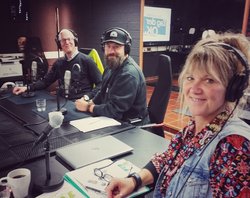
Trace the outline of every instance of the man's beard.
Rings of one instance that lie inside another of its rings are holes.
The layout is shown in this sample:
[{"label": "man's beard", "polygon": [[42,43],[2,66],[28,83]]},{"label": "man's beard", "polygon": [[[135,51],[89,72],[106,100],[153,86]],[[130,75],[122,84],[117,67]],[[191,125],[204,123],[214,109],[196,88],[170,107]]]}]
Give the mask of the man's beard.
[{"label": "man's beard", "polygon": [[119,67],[123,62],[125,58],[125,56],[114,55],[110,56],[112,55],[106,55],[105,54],[104,59],[106,66],[107,66],[111,69],[115,69]]}]

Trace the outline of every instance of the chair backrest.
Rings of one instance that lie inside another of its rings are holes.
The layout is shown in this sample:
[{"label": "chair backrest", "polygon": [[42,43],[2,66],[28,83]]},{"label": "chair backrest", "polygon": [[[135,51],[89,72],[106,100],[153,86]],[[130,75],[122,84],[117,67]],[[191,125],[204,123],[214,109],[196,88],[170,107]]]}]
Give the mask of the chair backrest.
[{"label": "chair backrest", "polygon": [[90,56],[94,61],[96,64],[98,68],[102,75],[104,71],[104,67],[97,51],[98,50],[87,48],[79,48],[78,50],[83,53]]},{"label": "chair backrest", "polygon": [[37,64],[36,69],[36,75],[33,80],[35,80],[33,82],[39,79],[42,79],[48,71],[48,69],[49,65],[44,52],[41,41],[39,37],[27,37],[27,39],[24,50],[24,60],[20,62],[22,63],[24,79],[28,84],[32,77],[32,63],[34,60]]},{"label": "chair backrest", "polygon": [[[171,61],[170,57],[164,54],[160,54],[159,57],[157,72],[158,76],[158,81],[155,87],[152,95],[149,102],[148,107],[149,116],[151,123],[156,123],[158,124],[163,122],[171,92],[172,84],[172,72]],[[162,133],[157,135],[163,136],[163,128],[162,131],[160,132],[155,132],[158,133]]]}]

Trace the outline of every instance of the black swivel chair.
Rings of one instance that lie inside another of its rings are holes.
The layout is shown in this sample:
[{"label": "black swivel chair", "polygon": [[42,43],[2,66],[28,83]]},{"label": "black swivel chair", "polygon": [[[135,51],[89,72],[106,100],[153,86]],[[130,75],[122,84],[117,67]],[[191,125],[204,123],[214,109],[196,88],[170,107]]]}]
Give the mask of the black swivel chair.
[{"label": "black swivel chair", "polygon": [[79,48],[78,50],[83,53],[87,55],[91,52],[92,48]]},{"label": "black swivel chair", "polygon": [[163,123],[169,99],[171,93],[172,85],[172,72],[171,61],[170,57],[164,54],[160,54],[159,57],[157,72],[158,76],[158,81],[155,87],[152,95],[148,104],[148,110],[150,121],[153,125],[148,125],[149,127],[146,125],[141,127],[154,133],[160,136],[164,137]]},{"label": "black swivel chair", "polygon": [[[37,69],[35,80],[38,80],[43,78],[48,71],[49,64],[46,58],[43,50],[41,41],[39,37],[28,37],[25,45],[24,52],[24,60],[22,61],[23,71],[24,76],[26,81],[27,81],[31,80],[32,70],[32,63],[33,61],[37,62],[37,66],[36,71]],[[30,82],[25,82],[28,83]]]}]

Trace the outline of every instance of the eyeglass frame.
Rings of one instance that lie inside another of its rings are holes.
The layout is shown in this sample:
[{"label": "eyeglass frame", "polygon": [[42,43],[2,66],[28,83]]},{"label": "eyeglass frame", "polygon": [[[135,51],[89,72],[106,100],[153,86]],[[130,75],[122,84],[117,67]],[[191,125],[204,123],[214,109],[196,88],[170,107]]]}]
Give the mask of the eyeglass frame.
[{"label": "eyeglass frame", "polygon": [[[113,161],[113,162],[105,166],[98,168],[94,168],[94,175],[98,177],[100,179],[105,181],[109,183],[113,177],[112,175],[104,173],[102,170],[103,169],[108,167],[115,163],[117,161]],[[132,164],[131,167],[129,171],[128,176],[131,174],[131,171],[133,168]],[[101,174],[98,174],[99,173]]]},{"label": "eyeglass frame", "polygon": [[[94,175],[98,177],[100,179],[105,181],[109,183],[110,181],[111,180],[107,179],[107,176],[113,178],[113,176],[109,174],[104,174],[102,170],[103,169],[108,167],[112,165],[113,163],[114,165],[114,161],[109,164],[105,166],[98,168],[94,168]],[[99,173],[101,174],[98,174]]]},{"label": "eyeglass frame", "polygon": [[74,39],[73,37],[68,37],[70,38],[62,38],[59,40],[61,44],[62,43],[66,43],[66,41],[72,42]]}]

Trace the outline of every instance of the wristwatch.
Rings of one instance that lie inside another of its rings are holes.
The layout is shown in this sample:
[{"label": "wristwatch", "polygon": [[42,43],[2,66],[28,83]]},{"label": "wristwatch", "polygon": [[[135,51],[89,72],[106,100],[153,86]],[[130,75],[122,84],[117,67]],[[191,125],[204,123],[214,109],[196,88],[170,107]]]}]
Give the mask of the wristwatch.
[{"label": "wristwatch", "polygon": [[90,100],[89,96],[87,95],[83,95],[83,97],[84,101],[89,102]]},{"label": "wristwatch", "polygon": [[131,177],[135,180],[135,186],[134,191],[137,191],[142,184],[142,181],[140,175],[137,173],[133,173],[129,175],[128,174],[128,178],[132,178]]}]

